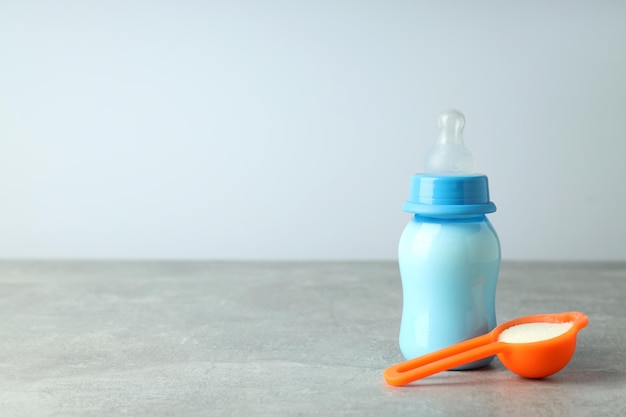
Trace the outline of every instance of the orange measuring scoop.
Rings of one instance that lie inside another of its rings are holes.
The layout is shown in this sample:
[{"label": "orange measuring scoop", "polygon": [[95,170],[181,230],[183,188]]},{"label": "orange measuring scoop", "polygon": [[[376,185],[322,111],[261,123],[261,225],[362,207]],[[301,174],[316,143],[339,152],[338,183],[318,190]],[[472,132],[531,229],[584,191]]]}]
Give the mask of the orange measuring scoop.
[{"label": "orange measuring scoop", "polygon": [[[500,361],[511,371],[521,376],[529,378],[543,378],[553,374],[565,367],[575,352],[577,332],[588,324],[588,317],[582,312],[566,312],[555,314],[545,314],[522,317],[501,324],[486,334],[416,358],[405,361],[387,368],[384,372],[384,378],[390,385],[401,386],[422,378],[468,363],[497,354]],[[571,323],[571,328],[561,334],[544,340],[524,342],[507,342],[499,340],[501,333],[512,327],[532,323]]]}]

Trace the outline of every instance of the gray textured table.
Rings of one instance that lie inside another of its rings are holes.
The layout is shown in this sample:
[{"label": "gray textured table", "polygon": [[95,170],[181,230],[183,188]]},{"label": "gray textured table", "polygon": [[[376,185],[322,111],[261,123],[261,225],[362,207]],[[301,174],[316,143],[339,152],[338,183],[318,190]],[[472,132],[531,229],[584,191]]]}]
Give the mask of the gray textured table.
[{"label": "gray textured table", "polygon": [[437,416],[441,415],[574,416],[626,415],[626,264],[547,264],[505,263],[501,271],[497,297],[498,322],[529,314],[578,310],[588,313],[591,324],[579,334],[577,352],[566,369],[545,380],[525,380],[509,372],[496,360],[492,366],[478,371],[441,373],[408,387],[396,388],[385,385],[381,370],[402,358],[396,345],[401,307],[401,287],[396,263],[346,263],[342,262],[288,263],[158,262],[2,262],[0,266],[0,416],[109,416],[114,415],[187,416],[340,415],[369,416]]}]

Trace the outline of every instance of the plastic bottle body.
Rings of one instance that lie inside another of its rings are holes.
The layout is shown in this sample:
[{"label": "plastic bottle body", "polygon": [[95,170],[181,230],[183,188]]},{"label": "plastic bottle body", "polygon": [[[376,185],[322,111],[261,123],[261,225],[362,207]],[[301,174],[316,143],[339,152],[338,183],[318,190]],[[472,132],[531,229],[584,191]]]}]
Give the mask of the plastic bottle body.
[{"label": "plastic bottle body", "polygon": [[[496,326],[495,305],[495,293],[500,264],[500,245],[495,229],[483,214],[477,215],[446,217],[428,217],[417,215],[407,224],[400,239],[398,254],[403,292],[403,306],[399,340],[401,352],[407,360],[489,332]],[[487,365],[493,358],[486,359],[466,365],[457,369],[471,369]]]}]

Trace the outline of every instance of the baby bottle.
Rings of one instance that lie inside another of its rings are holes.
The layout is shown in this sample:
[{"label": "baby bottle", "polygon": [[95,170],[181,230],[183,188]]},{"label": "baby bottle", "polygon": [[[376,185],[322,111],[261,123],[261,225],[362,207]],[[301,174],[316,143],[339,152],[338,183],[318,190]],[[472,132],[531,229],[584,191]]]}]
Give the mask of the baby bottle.
[{"label": "baby bottle", "polygon": [[[474,173],[474,158],[463,143],[462,133],[465,121],[462,112],[450,109],[439,116],[439,138],[426,157],[424,173],[414,174],[411,179],[409,197],[402,209],[414,215],[401,234],[398,252],[403,294],[403,305],[399,339],[400,350],[407,360],[489,332],[496,326],[495,307],[495,293],[500,264],[500,244],[495,230],[484,214],[496,211],[496,207],[489,199],[488,180],[486,176]],[[471,369],[487,365],[493,358],[487,358],[455,369]]]}]

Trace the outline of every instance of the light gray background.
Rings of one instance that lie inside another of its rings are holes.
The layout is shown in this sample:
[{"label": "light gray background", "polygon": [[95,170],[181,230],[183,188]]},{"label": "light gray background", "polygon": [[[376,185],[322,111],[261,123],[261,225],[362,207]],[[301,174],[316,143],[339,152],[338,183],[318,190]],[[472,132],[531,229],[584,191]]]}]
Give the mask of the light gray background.
[{"label": "light gray background", "polygon": [[501,237],[504,259],[626,260],[625,192],[626,46],[626,2],[536,1],[523,2],[315,1],[14,1],[0,1],[0,258],[117,258],[394,259],[399,234],[410,216],[399,211],[407,193],[410,174],[422,169],[423,157],[436,137],[438,112],[453,106],[467,114],[466,142],[476,156],[479,170],[490,177],[492,198],[499,210],[491,218]]}]

